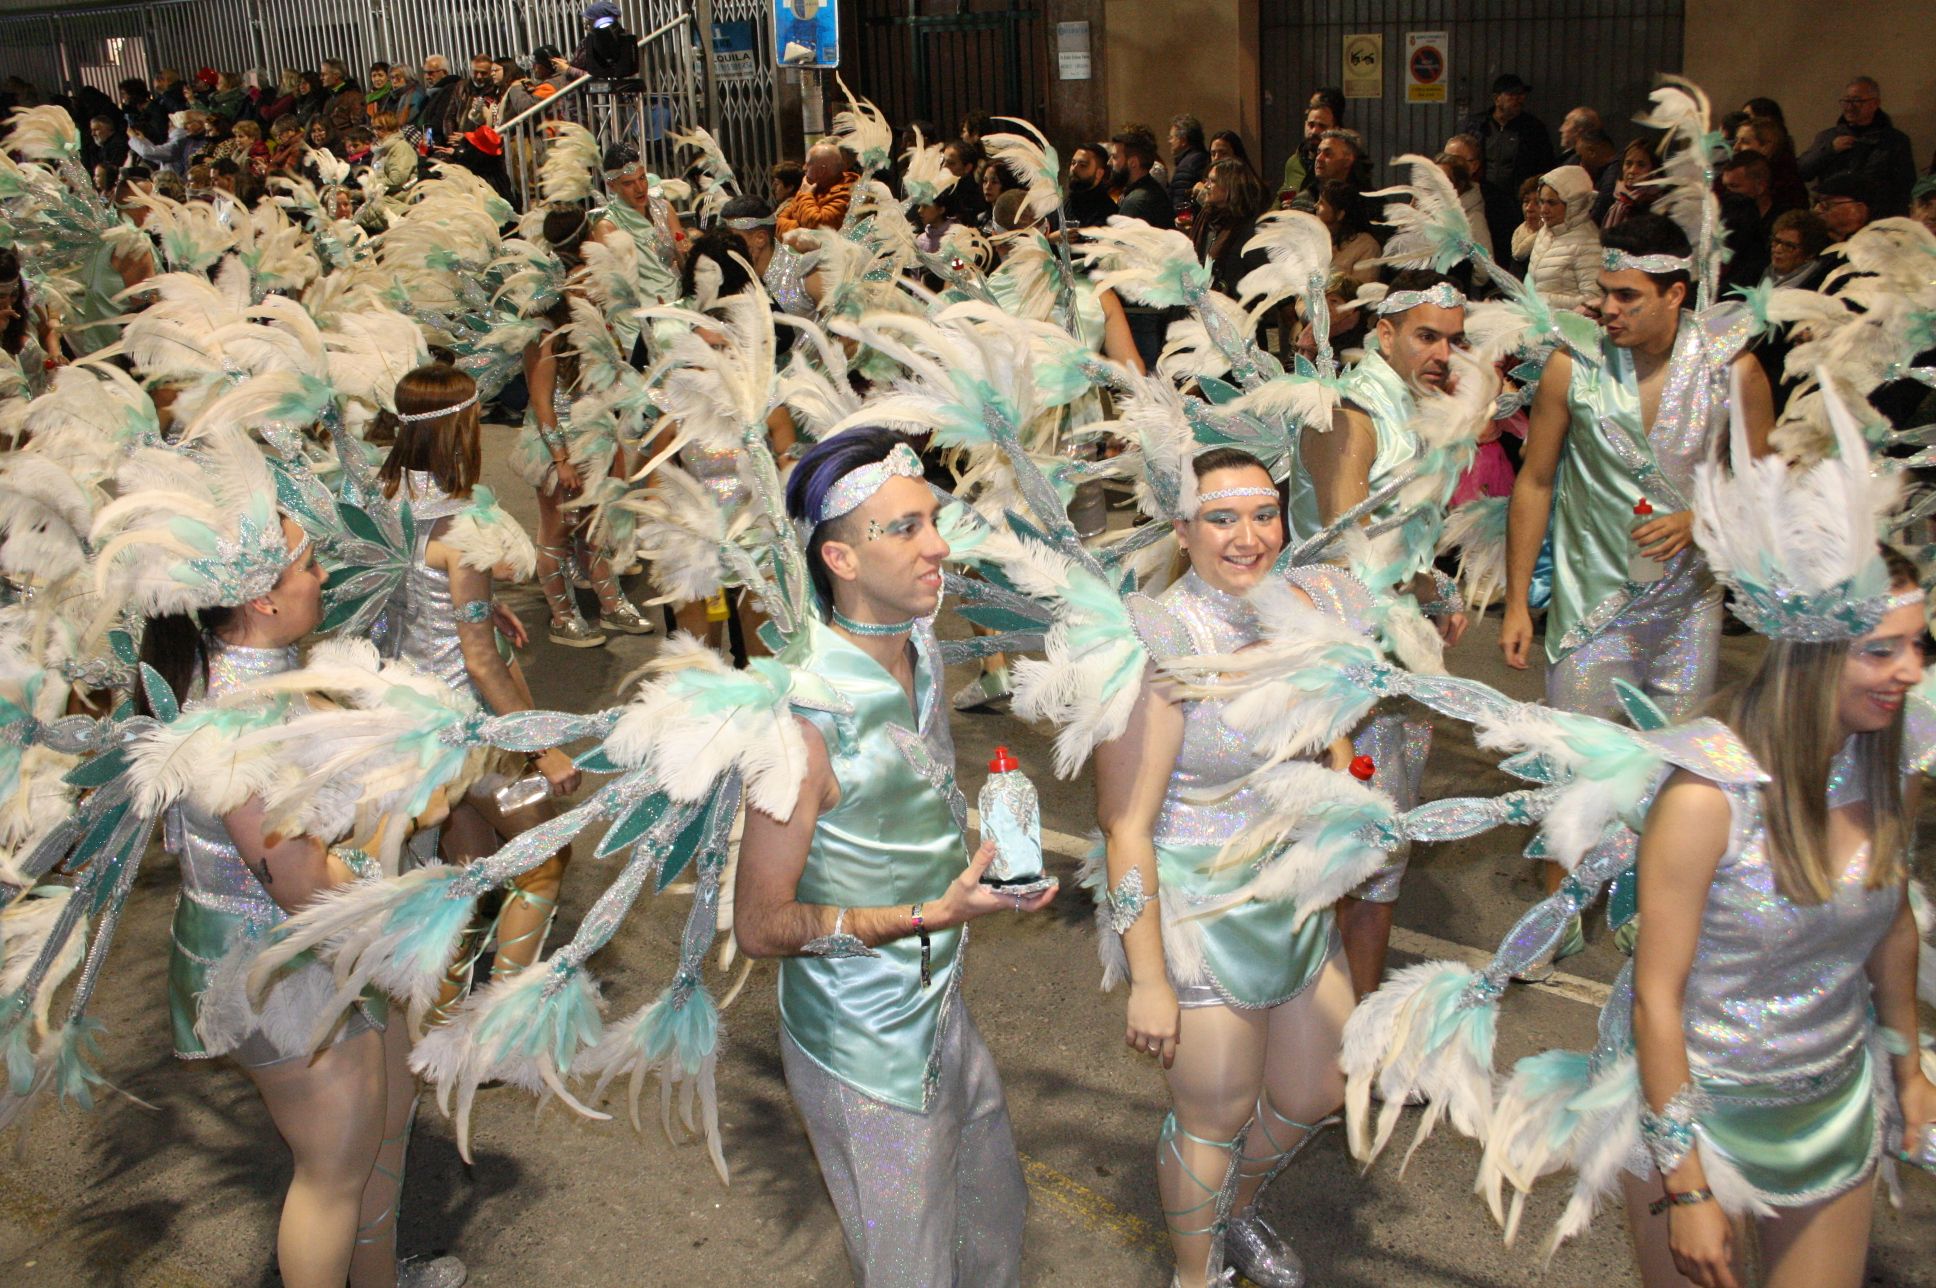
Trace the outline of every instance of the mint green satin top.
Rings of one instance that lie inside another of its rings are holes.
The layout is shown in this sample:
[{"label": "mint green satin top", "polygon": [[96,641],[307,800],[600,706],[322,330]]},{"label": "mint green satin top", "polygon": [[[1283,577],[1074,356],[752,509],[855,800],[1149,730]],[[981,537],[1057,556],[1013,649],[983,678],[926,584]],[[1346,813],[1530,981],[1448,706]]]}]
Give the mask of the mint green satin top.
[{"label": "mint green satin top", "polygon": [[[1744,344],[1750,325],[1745,311],[1732,301],[1699,314],[1683,313],[1651,429],[1642,426],[1638,387],[1631,354],[1602,338],[1599,354],[1574,355],[1569,390],[1569,424],[1555,483],[1550,529],[1555,576],[1545,638],[1548,662],[1556,662],[1595,635],[1634,597],[1626,576],[1635,502],[1645,495],[1658,515],[1688,509],[1694,468],[1726,430],[1728,365]],[[1655,601],[1677,594],[1697,595],[1711,582],[1697,551],[1692,545],[1667,563],[1663,582],[1648,591]]]},{"label": "mint green satin top", "polygon": [[[1369,477],[1369,492],[1377,492],[1420,454],[1417,441],[1408,424],[1416,406],[1412,394],[1403,381],[1380,354],[1370,351],[1341,377],[1341,402],[1368,415],[1375,433],[1375,454]],[[1309,471],[1303,467],[1300,454],[1299,466],[1289,477],[1289,528],[1293,543],[1308,539],[1327,525]],[[1374,523],[1395,514],[1398,503],[1394,500],[1374,510],[1369,521]],[[1308,432],[1335,432],[1330,426],[1312,427]]]},{"label": "mint green satin top", "polygon": [[[802,637],[779,660],[819,677],[853,706],[852,716],[804,711],[824,738],[840,793],[839,803],[819,817],[795,897],[802,903],[841,907],[889,907],[938,900],[966,865],[964,801],[957,808],[952,739],[942,698],[942,670],[931,624],[916,624],[915,707],[898,681],[848,640],[818,621],[810,621]],[[806,1054],[829,1073],[864,1094],[903,1109],[925,1113],[938,1080],[941,1023],[948,999],[960,986],[963,927],[931,930],[930,983],[921,985],[919,937],[907,936],[878,946],[875,956],[786,958],[779,968],[779,1006],[784,1029]]]}]

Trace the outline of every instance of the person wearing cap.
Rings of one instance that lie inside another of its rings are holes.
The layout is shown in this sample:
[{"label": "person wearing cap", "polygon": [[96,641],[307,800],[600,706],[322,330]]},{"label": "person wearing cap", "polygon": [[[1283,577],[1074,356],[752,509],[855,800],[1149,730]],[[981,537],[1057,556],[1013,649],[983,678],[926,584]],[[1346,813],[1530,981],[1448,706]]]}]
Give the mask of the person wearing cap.
[{"label": "person wearing cap", "polygon": [[[1467,301],[1457,285],[1443,274],[1415,268],[1397,273],[1379,305],[1374,344],[1367,342],[1363,358],[1341,376],[1341,404],[1329,425],[1304,429],[1297,445],[1299,468],[1290,475],[1287,514],[1291,544],[1312,538],[1338,517],[1399,477],[1424,449],[1411,423],[1421,396],[1450,388],[1452,349],[1463,347]],[[1378,871],[1337,905],[1337,918],[1352,984],[1361,997],[1376,988],[1382,976],[1392,923],[1392,910],[1409,855],[1400,847]],[[1398,714],[1384,714],[1368,722],[1354,738],[1355,752],[1374,761],[1376,787],[1394,794],[1403,809],[1416,804],[1430,738],[1429,727]],[[1403,608],[1431,617],[1445,646],[1457,644],[1468,621],[1452,585],[1426,567],[1418,568],[1401,588]],[[1372,510],[1365,522],[1375,524],[1402,512],[1393,499]]]},{"label": "person wearing cap", "polygon": [[1904,215],[1916,175],[1911,142],[1881,107],[1881,87],[1872,77],[1860,76],[1850,80],[1840,101],[1841,113],[1835,124],[1822,131],[1798,160],[1801,177],[1815,185],[1818,196],[1823,193],[1822,184],[1831,177],[1849,175],[1857,177],[1865,185],[1873,219]]},{"label": "person wearing cap", "polygon": [[1515,73],[1504,73],[1491,83],[1491,108],[1473,114],[1462,123],[1460,132],[1472,135],[1481,145],[1480,177],[1488,194],[1487,221],[1495,246],[1508,245],[1519,216],[1513,199],[1527,179],[1543,175],[1556,165],[1552,139],[1543,123],[1523,109],[1532,87]]},{"label": "person wearing cap", "polygon": [[1531,247],[1527,281],[1551,309],[1585,311],[1598,296],[1597,275],[1600,269],[1600,235],[1589,214],[1595,193],[1593,183],[1583,167],[1568,164],[1547,172],[1541,179],[1534,200],[1542,222]]},{"label": "person wearing cap", "polygon": [[1828,226],[1834,245],[1845,242],[1876,218],[1874,191],[1865,176],[1853,171],[1842,171],[1828,176],[1818,183],[1813,208]]}]

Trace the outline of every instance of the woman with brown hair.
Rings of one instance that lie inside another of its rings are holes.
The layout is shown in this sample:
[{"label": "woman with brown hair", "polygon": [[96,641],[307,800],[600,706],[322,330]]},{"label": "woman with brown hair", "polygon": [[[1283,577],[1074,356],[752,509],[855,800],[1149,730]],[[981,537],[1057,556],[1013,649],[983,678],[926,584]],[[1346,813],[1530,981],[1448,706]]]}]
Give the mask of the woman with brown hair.
[{"label": "woman with brown hair", "polygon": [[[405,588],[403,620],[393,625],[392,646],[397,656],[456,689],[469,691],[485,711],[499,715],[536,706],[516,658],[501,645],[523,646],[527,635],[517,617],[493,598],[494,578],[529,575],[535,554],[526,535],[478,481],[481,467],[480,418],[475,381],[450,364],[434,363],[407,373],[396,386],[395,442],[378,475],[386,495],[409,505],[417,538]],[[441,847],[451,862],[462,863],[494,852],[503,841],[551,816],[547,797],[575,791],[580,776],[569,755],[553,747],[529,757],[528,769],[545,780],[536,800],[525,800],[534,782],[489,773],[449,812]],[[569,845],[544,864],[519,878],[498,916],[493,976],[520,969],[538,957],[570,855]]]},{"label": "woman with brown hair", "polygon": [[1271,196],[1247,162],[1233,156],[1212,162],[1202,186],[1203,199],[1191,231],[1199,258],[1210,267],[1213,289],[1233,298],[1239,298],[1239,284],[1247,273],[1267,261],[1264,251],[1246,252],[1258,218],[1271,208]]}]

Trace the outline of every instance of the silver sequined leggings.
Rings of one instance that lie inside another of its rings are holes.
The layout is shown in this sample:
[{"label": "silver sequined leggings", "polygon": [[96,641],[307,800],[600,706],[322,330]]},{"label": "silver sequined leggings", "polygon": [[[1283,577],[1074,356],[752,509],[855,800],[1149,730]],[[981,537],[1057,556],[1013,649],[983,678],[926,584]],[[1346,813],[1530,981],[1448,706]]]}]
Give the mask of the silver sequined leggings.
[{"label": "silver sequined leggings", "polygon": [[828,1073],[783,1032],[782,1053],[786,1081],[803,1119],[825,1182],[839,1217],[859,1288],[1008,1288],[1018,1285],[1027,1195],[1002,1088],[992,1057],[959,998],[944,1021],[941,1081],[927,1115],[890,1106],[859,1092]]},{"label": "silver sequined leggings", "polygon": [[1642,597],[1586,642],[1549,666],[1546,683],[1547,704],[1562,710],[1594,715],[1624,724],[1628,722],[1612,682],[1621,678],[1644,692],[1674,720],[1692,717],[1715,689],[1721,628],[1721,591],[1710,583],[1704,592]]}]

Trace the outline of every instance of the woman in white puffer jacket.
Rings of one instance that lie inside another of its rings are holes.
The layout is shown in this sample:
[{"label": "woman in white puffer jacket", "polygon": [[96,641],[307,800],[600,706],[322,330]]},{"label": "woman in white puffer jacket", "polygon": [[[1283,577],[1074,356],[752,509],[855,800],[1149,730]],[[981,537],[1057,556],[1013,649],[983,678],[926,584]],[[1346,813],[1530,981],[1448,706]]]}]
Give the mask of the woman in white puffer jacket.
[{"label": "woman in white puffer jacket", "polygon": [[1526,279],[1551,309],[1585,312],[1601,295],[1597,283],[1601,257],[1599,231],[1588,215],[1595,188],[1585,169],[1570,164],[1542,175],[1536,198],[1543,223],[1533,243]]}]

